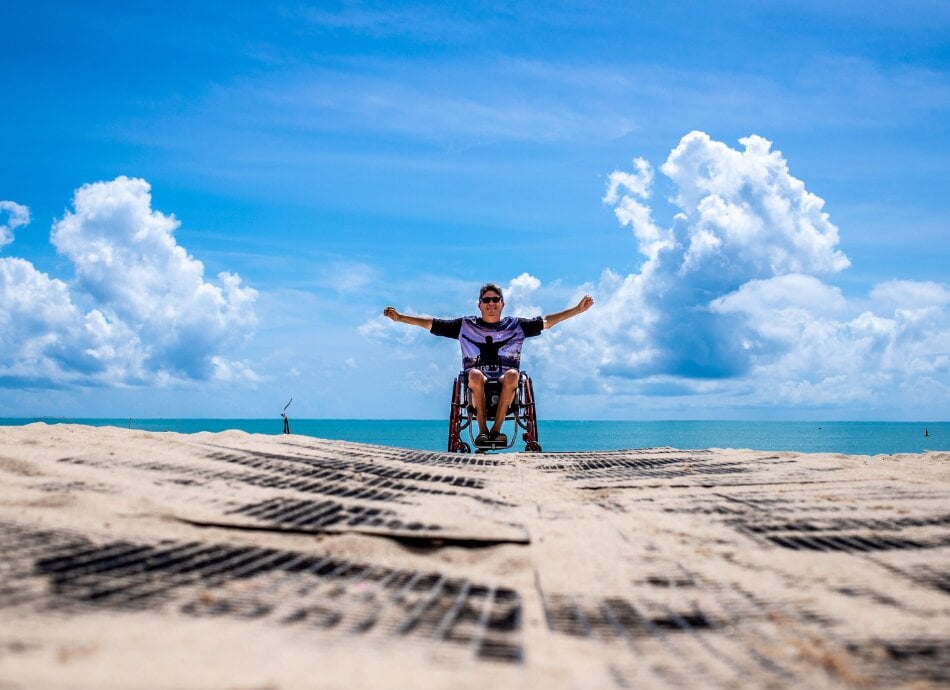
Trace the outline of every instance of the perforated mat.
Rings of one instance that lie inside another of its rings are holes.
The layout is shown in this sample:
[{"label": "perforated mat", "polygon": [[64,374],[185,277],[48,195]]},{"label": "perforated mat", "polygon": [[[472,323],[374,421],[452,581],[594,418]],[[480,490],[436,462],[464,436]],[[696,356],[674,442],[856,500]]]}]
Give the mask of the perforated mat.
[{"label": "perforated mat", "polygon": [[187,436],[71,426],[0,429],[0,687],[247,687],[662,687],[938,687],[950,684],[950,468],[948,457],[855,458],[710,450],[648,449],[602,453],[460,456],[309,439],[225,433]]}]

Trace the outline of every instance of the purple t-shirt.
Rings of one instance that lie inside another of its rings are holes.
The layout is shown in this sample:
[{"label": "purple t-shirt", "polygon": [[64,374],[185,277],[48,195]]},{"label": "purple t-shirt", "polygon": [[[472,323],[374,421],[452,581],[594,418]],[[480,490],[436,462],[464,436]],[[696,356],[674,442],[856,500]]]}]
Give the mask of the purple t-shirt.
[{"label": "purple t-shirt", "polygon": [[451,320],[433,319],[431,334],[459,340],[462,353],[463,369],[478,367],[496,367],[517,369],[520,367],[521,349],[525,338],[540,335],[543,329],[543,318],[539,316],[532,319],[516,317],[505,317],[494,323],[487,323],[478,317],[469,316]]}]

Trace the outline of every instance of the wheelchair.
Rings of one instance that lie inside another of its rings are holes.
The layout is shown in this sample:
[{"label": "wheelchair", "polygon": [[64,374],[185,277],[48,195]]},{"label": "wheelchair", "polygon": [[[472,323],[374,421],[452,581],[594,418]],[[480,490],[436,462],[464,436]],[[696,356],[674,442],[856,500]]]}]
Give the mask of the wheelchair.
[{"label": "wheelchair", "polygon": [[[476,414],[468,384],[466,371],[461,371],[455,381],[453,387],[448,434],[448,451],[455,453],[471,453],[474,446],[476,453],[512,448],[516,441],[519,430],[523,430],[522,439],[525,443],[525,452],[541,452],[542,448],[539,442],[535,401],[532,382],[529,376],[523,371],[519,372],[519,381],[511,405],[506,413],[502,431],[510,420],[514,422],[514,428],[506,445],[495,443],[476,447],[475,436],[478,428]],[[499,367],[479,367],[489,377],[484,387],[487,407],[487,418],[490,424],[496,415],[501,386],[498,378],[501,372]],[[463,433],[467,430],[468,440],[463,440]]]}]

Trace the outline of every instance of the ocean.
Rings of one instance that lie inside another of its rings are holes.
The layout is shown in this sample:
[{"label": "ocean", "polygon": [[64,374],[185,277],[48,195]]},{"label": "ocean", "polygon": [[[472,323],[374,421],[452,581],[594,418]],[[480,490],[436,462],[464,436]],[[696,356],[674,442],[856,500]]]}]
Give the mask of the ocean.
[{"label": "ocean", "polygon": [[[538,422],[540,439],[544,452],[616,450],[667,446],[681,449],[724,448],[745,448],[767,451],[823,452],[868,455],[950,450],[950,422],[841,422],[711,421],[542,421]],[[290,419],[292,433],[324,438],[434,451],[446,450],[447,420],[323,420]],[[0,425],[20,425],[38,421],[120,427],[151,431],[172,431],[182,433],[236,429],[250,433],[281,434],[282,419],[124,419],[0,418]],[[513,450],[523,450],[523,443],[516,443]]]}]

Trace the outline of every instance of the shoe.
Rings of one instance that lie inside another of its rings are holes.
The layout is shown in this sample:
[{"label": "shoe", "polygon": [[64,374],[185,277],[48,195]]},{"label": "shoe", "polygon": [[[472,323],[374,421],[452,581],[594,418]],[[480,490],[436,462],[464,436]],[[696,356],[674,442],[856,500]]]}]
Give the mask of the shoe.
[{"label": "shoe", "polygon": [[484,432],[480,432],[475,439],[476,446],[487,446],[491,444],[491,441],[488,433]]},{"label": "shoe", "polygon": [[506,434],[502,432],[490,431],[488,435],[491,443],[497,445],[507,445],[508,442]]}]

